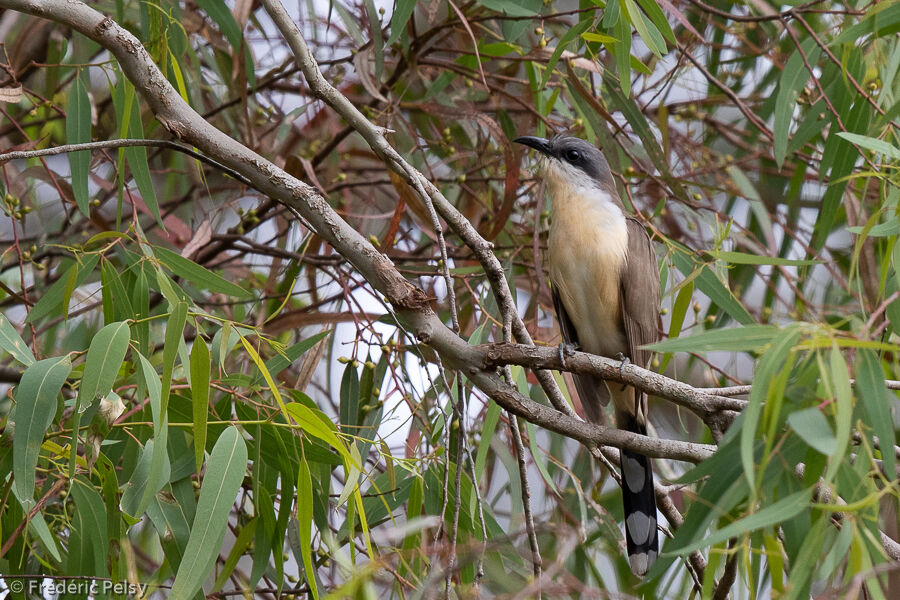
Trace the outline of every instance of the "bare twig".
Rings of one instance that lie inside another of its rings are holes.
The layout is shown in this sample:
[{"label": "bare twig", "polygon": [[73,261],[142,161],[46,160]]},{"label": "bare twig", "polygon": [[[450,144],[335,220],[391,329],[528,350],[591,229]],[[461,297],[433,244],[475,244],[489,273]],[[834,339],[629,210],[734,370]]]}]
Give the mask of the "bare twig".
[{"label": "bare twig", "polygon": [[250,181],[238,172],[219,162],[194,150],[189,147],[170,140],[132,139],[119,139],[75,144],[68,144],[39,150],[0,152],[0,164],[13,160],[56,155],[85,150],[108,149],[130,147],[156,147],[172,149],[190,156],[216,169],[224,172],[245,185],[250,185]]}]

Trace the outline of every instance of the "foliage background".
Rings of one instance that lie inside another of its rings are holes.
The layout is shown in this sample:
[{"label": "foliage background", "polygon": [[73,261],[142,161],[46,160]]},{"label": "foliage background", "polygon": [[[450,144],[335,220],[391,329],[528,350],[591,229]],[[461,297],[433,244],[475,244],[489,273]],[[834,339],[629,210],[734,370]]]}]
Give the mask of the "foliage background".
[{"label": "foliage background", "polygon": [[[494,248],[530,333],[542,344],[559,342],[542,261],[550,208],[511,138],[569,130],[603,148],[628,206],[643,217],[656,243],[664,292],[663,343],[653,368],[704,389],[753,382],[743,413],[724,436],[703,415],[654,399],[654,436],[719,446],[715,456],[698,465],[662,458],[655,461],[663,492],[685,517],[647,581],[633,578],[622,553],[620,495],[609,474],[581,444],[523,420],[519,424],[458,371],[438,369],[435,351],[404,330],[381,295],[330,245],[281,204],[253,190],[236,172],[169,146],[113,148],[4,162],[0,339],[3,381],[0,500],[0,573],[82,575],[151,583],[177,597],[235,594],[430,598],[446,594],[521,597],[687,596],[792,597],[889,597],[897,587],[897,481],[895,435],[897,360],[900,286],[897,205],[900,4],[889,2],[788,4],[635,0],[559,3],[497,1],[378,4],[368,1],[289,6],[326,77],[377,126],[389,128],[390,145],[430,179]],[[266,10],[252,1],[95,3],[95,7],[138,36],[177,92],[213,125],[319,190],[333,208],[430,297],[431,306],[471,344],[502,340],[502,317],[475,251],[445,224],[438,233],[428,205],[380,159],[351,124],[315,97]],[[13,10],[0,0],[3,61],[0,148],[24,151],[116,138],[172,139],[105,49],[63,25]],[[547,403],[531,371],[513,366],[511,378],[525,396]],[[531,532],[543,557],[543,576],[534,580]]]}]

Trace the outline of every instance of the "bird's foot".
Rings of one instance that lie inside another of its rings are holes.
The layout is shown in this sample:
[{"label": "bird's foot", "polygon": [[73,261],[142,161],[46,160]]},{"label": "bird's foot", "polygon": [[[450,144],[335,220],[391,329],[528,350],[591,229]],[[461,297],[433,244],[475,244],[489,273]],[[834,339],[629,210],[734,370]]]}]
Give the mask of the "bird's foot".
[{"label": "bird's foot", "polygon": [[558,347],[559,355],[560,360],[563,366],[566,367],[566,361],[565,357],[573,355],[578,348],[577,344],[567,343],[560,343]]},{"label": "bird's foot", "polygon": [[616,354],[616,359],[620,360],[621,362],[619,367],[620,375],[624,377],[624,367],[631,362],[629,358],[620,352]]}]

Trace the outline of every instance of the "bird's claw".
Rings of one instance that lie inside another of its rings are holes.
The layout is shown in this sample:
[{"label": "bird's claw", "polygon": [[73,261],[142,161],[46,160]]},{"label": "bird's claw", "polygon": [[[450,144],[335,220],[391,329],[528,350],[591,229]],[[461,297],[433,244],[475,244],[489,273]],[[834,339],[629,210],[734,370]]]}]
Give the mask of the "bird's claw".
[{"label": "bird's claw", "polygon": [[566,355],[573,355],[577,348],[577,344],[565,343],[560,343],[558,347],[559,356],[561,363],[565,368],[566,364],[566,360],[565,359]]},{"label": "bird's claw", "polygon": [[621,361],[619,368],[620,376],[624,377],[624,367],[631,362],[629,358],[620,352],[616,354],[616,359]]}]

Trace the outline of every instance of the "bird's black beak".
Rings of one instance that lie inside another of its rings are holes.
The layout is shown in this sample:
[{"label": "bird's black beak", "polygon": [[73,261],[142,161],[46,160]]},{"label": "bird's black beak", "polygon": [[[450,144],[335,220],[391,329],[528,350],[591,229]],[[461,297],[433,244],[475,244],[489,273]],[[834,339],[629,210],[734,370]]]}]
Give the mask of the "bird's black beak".
[{"label": "bird's black beak", "polygon": [[550,144],[548,140],[544,138],[533,136],[523,136],[515,139],[514,142],[525,145],[532,148],[545,155],[549,156],[551,153]]}]

